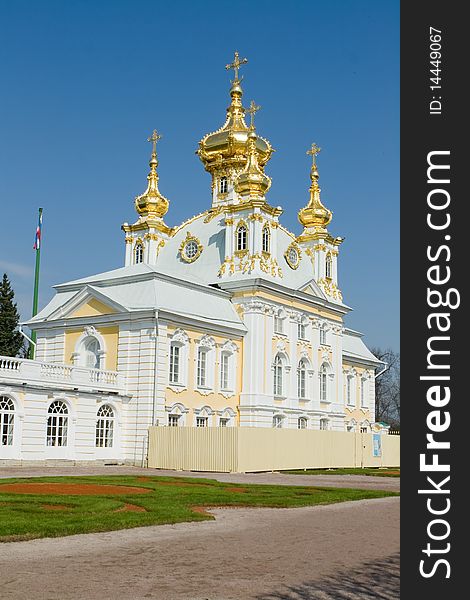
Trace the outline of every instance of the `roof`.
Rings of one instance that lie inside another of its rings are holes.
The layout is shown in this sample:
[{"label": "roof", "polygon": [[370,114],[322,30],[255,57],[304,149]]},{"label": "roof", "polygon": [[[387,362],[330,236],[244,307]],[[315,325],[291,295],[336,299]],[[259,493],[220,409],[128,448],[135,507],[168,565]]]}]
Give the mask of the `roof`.
[{"label": "roof", "polygon": [[346,328],[344,331],[343,340],[343,357],[353,360],[363,361],[365,360],[378,365],[384,363],[375,357],[366,346],[362,339],[363,334],[360,333],[351,329]]}]

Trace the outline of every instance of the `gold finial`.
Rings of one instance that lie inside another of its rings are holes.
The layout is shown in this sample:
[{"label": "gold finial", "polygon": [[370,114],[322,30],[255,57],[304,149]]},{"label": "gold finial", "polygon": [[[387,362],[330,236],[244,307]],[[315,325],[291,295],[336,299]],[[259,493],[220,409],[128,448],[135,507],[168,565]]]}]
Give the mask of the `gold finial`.
[{"label": "gold finial", "polygon": [[138,213],[145,218],[151,217],[160,219],[168,212],[169,202],[160,192],[158,188],[159,177],[157,171],[158,163],[156,151],[156,144],[163,137],[155,129],[150,137],[147,138],[147,141],[152,143],[152,154],[149,163],[150,171],[147,177],[148,185],[144,193],[136,197],[135,202],[135,206]]},{"label": "gold finial", "polygon": [[255,104],[254,100],[251,100],[250,107],[245,111],[250,114],[251,120],[250,127],[253,131],[255,129],[254,124],[254,117],[257,111],[258,112],[261,108],[261,106]]},{"label": "gold finial", "polygon": [[147,140],[148,142],[152,142],[152,154],[156,154],[156,145],[159,140],[163,137],[162,135],[158,133],[156,129],[155,128],[152,134]]},{"label": "gold finial", "polygon": [[238,73],[240,66],[247,63],[248,59],[247,58],[239,59],[239,55],[238,51],[235,51],[234,57],[234,61],[233,62],[226,65],[226,70],[228,70],[233,69],[234,71],[235,76],[234,81],[239,81]]},{"label": "gold finial", "polygon": [[306,154],[312,156],[312,164],[310,177],[312,182],[310,188],[310,199],[308,205],[299,212],[298,216],[299,220],[305,229],[299,239],[308,239],[310,235],[316,232],[321,233],[326,233],[326,227],[330,222],[332,218],[332,212],[323,205],[320,198],[321,190],[318,183],[319,176],[316,162],[316,158],[321,150],[314,142]]},{"label": "gold finial", "polygon": [[307,154],[312,156],[312,166],[316,167],[316,156],[321,152],[321,148],[317,146],[317,144],[316,143],[312,143],[311,148],[306,152]]}]

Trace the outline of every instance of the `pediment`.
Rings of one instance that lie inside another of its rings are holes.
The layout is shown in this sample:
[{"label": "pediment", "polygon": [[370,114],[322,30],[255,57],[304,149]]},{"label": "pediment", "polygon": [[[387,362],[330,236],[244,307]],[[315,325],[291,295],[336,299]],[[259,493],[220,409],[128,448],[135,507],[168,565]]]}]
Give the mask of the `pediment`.
[{"label": "pediment", "polygon": [[50,315],[47,320],[51,320],[59,318],[74,318],[93,317],[113,314],[127,312],[126,308],[117,303],[95,288],[91,286],[86,286],[74,296]]}]

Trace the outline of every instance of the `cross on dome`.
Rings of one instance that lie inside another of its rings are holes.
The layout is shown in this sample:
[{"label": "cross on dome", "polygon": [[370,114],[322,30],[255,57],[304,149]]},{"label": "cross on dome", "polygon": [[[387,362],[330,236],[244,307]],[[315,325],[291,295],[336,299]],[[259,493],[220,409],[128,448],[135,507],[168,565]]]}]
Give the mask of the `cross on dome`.
[{"label": "cross on dome", "polygon": [[148,142],[152,142],[152,153],[155,154],[156,152],[156,145],[159,140],[163,137],[162,135],[158,133],[156,129],[155,128],[152,134],[147,140]]},{"label": "cross on dome", "polygon": [[238,51],[235,51],[234,56],[234,60],[233,62],[226,65],[226,70],[228,70],[233,69],[234,71],[235,76],[234,81],[238,81],[239,80],[238,73],[240,66],[247,63],[248,59],[247,58],[239,59],[239,55]]},{"label": "cross on dome", "polygon": [[254,100],[251,100],[250,107],[245,111],[250,114],[251,120],[250,128],[254,130],[254,117],[257,111],[258,112],[261,108],[261,106],[255,104]]},{"label": "cross on dome", "polygon": [[321,149],[322,148],[318,147],[316,143],[312,143],[311,148],[306,152],[307,154],[312,156],[313,166],[316,166],[316,156],[320,153]]}]

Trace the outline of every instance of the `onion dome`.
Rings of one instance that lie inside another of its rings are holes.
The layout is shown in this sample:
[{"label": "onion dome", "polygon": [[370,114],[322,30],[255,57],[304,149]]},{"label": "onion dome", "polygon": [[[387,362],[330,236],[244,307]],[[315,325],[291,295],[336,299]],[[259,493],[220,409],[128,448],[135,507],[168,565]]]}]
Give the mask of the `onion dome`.
[{"label": "onion dome", "polygon": [[161,219],[167,213],[169,206],[169,201],[160,192],[158,188],[158,176],[157,169],[158,163],[156,151],[156,143],[162,137],[155,129],[152,135],[147,141],[152,142],[152,154],[149,163],[150,171],[147,177],[148,183],[147,188],[144,193],[135,198],[135,206],[136,210],[141,217],[148,218],[146,217]]},{"label": "onion dome", "polygon": [[[242,104],[242,95],[241,80],[238,76],[238,70],[240,66],[248,62],[246,58],[239,60],[239,55],[236,51],[233,63],[226,65],[226,69],[234,69],[235,76],[230,89],[231,102],[227,110],[227,116],[224,125],[216,131],[208,134],[200,141],[197,153],[207,171],[211,173],[224,171],[228,172],[234,170],[238,172],[244,168],[247,162],[249,136],[250,130],[245,121],[245,110]],[[257,136],[255,146],[258,163],[262,167],[268,162],[274,150],[268,140]]]},{"label": "onion dome", "polygon": [[253,126],[248,135],[248,158],[245,168],[237,178],[235,184],[235,191],[243,198],[247,197],[252,199],[264,197],[271,185],[271,178],[266,175],[259,165],[257,151],[257,142],[258,138]]},{"label": "onion dome", "polygon": [[310,177],[312,182],[310,188],[310,199],[308,205],[299,211],[298,217],[300,222],[305,229],[301,237],[311,232],[326,233],[326,226],[332,221],[332,212],[323,205],[320,198],[321,189],[318,183],[319,175],[316,163],[316,155],[322,150],[313,143],[311,149],[307,151],[307,154],[312,155],[312,164]]}]

